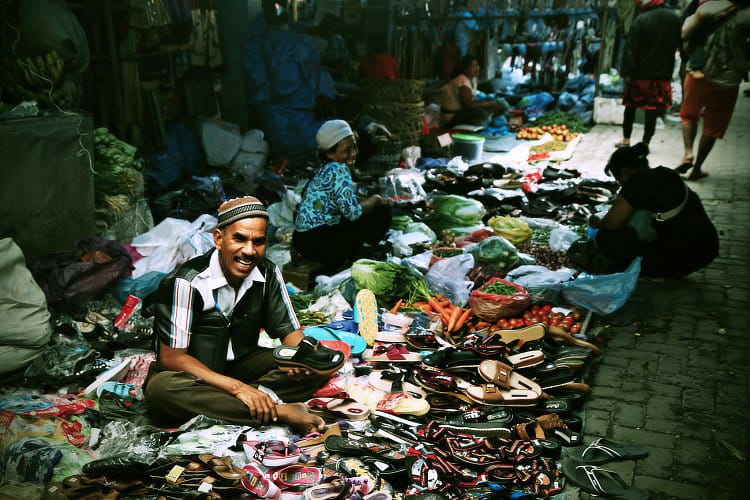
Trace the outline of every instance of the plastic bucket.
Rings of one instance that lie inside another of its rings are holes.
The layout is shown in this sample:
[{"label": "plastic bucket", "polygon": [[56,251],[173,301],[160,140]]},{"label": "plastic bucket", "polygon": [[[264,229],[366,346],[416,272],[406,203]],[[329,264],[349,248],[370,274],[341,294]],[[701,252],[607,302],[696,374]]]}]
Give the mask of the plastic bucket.
[{"label": "plastic bucket", "polygon": [[485,140],[482,136],[467,134],[456,134],[452,136],[453,144],[453,151],[454,155],[460,155],[464,161],[470,164],[480,161],[482,154]]}]

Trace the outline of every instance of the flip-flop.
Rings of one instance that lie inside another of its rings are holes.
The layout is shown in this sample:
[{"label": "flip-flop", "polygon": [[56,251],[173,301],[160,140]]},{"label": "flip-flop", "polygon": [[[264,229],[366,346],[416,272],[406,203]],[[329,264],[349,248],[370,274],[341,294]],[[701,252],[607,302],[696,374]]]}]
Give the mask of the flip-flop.
[{"label": "flip-flop", "polygon": [[600,465],[611,461],[620,460],[644,458],[648,455],[648,449],[638,444],[620,443],[604,438],[599,438],[586,447],[581,453],[573,458],[587,464]]},{"label": "flip-flop", "polygon": [[351,420],[361,420],[366,419],[369,415],[370,411],[367,406],[352,399],[330,398],[312,398],[305,403],[309,410],[314,413],[322,411],[336,414]]},{"label": "flip-flop", "polygon": [[478,367],[478,372],[483,379],[489,383],[496,385],[504,389],[521,389],[531,391],[539,395],[543,392],[540,384],[516,372],[511,366],[496,360],[483,360]]},{"label": "flip-flop", "polygon": [[674,169],[677,173],[683,174],[687,173],[687,172],[694,167],[693,162],[684,162]]},{"label": "flip-flop", "polygon": [[501,406],[534,406],[541,395],[531,390],[522,390],[516,389],[504,390],[493,384],[484,384],[476,386],[470,386],[465,389],[467,396],[476,402],[488,405]]},{"label": "flip-flop", "polygon": [[410,398],[406,393],[396,393],[394,394],[388,394],[377,403],[376,410],[397,415],[404,415],[423,416],[429,412],[430,406],[425,399]]},{"label": "flip-flop", "polygon": [[302,454],[298,446],[294,444],[289,444],[280,440],[263,441],[245,441],[242,443],[244,452],[247,458],[258,462],[267,467],[276,467],[287,466],[304,460],[308,457]]},{"label": "flip-flop", "polygon": [[212,469],[215,474],[224,479],[231,480],[236,480],[244,478],[246,474],[243,470],[233,465],[230,457],[218,457],[210,453],[208,454],[202,454],[198,455],[198,459]]},{"label": "flip-flop", "polygon": [[277,497],[280,491],[279,486],[269,479],[263,471],[254,464],[249,464],[240,469],[244,472],[245,476],[241,481],[241,486],[247,491],[257,497],[262,498]]},{"label": "flip-flop", "polygon": [[358,335],[347,331],[339,330],[323,326],[325,327],[312,327],[304,329],[304,335],[313,337],[318,340],[336,340],[345,342],[351,347],[351,354],[358,356],[366,349],[367,345],[364,339]]},{"label": "flip-flop", "polygon": [[389,393],[406,393],[411,397],[418,399],[422,399],[426,398],[426,392],[420,387],[404,380],[406,375],[399,371],[390,371],[384,370],[382,371],[373,371],[368,376],[368,381],[371,386],[379,390]]},{"label": "flip-flop", "polygon": [[363,359],[368,362],[385,362],[387,363],[418,362],[422,360],[421,354],[412,352],[408,350],[404,344],[376,344],[371,351],[366,352]]},{"label": "flip-flop", "polygon": [[709,174],[705,172],[700,172],[696,175],[695,171],[689,175],[686,179],[688,181],[696,181],[705,178],[709,176]]},{"label": "flip-flop", "polygon": [[366,341],[367,345],[372,346],[375,341],[375,337],[378,331],[378,311],[376,298],[372,291],[366,289],[362,289],[357,293],[355,301],[355,315],[359,324],[359,333]]},{"label": "flip-flop", "polygon": [[399,448],[383,444],[362,440],[357,440],[345,438],[341,436],[329,436],[325,442],[325,446],[328,451],[344,455],[361,457],[368,456],[389,462],[402,463],[406,456]]},{"label": "flip-flop", "polygon": [[373,485],[369,484],[368,478],[359,477],[351,478],[344,478],[336,476],[325,477],[320,484],[311,487],[305,490],[304,494],[304,498],[308,500],[331,500],[346,499],[358,492],[360,496],[368,494]]},{"label": "flip-flop", "polygon": [[318,345],[318,341],[311,337],[304,337],[302,341],[296,346],[288,346],[284,345],[274,348],[272,355],[280,369],[284,371],[288,371],[295,368],[302,368],[312,371],[317,374],[324,375],[335,372],[343,366],[346,360],[345,356],[341,352],[328,349],[326,347]]},{"label": "flip-flop", "polygon": [[283,490],[302,488],[306,488],[318,484],[322,477],[320,469],[302,465],[288,465],[288,466],[272,471],[269,479]]},{"label": "flip-flop", "polygon": [[341,436],[341,428],[338,423],[336,423],[328,427],[324,434],[315,433],[305,436],[295,443],[299,448],[308,448],[324,444],[325,440],[331,435]]},{"label": "flip-flop", "polygon": [[521,340],[525,342],[535,341],[544,338],[547,333],[547,327],[542,323],[532,325],[524,328],[513,330],[498,330],[489,336],[497,336],[501,342],[508,344],[514,341]]},{"label": "flip-flop", "polygon": [[574,484],[578,486],[588,493],[593,493],[601,496],[623,498],[627,500],[645,500],[649,498],[649,494],[646,490],[628,485],[617,472],[601,468],[594,465],[582,464],[572,460],[569,460],[562,463],[562,471],[566,478]]}]

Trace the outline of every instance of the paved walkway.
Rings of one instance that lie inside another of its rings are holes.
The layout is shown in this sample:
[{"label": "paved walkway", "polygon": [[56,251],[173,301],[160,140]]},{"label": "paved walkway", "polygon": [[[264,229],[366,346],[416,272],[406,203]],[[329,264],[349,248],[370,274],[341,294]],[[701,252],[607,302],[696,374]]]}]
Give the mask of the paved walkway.
[{"label": "paved walkway", "polygon": [[[719,230],[721,243],[720,255],[711,266],[680,281],[657,283],[641,280],[633,297],[623,313],[635,320],[626,326],[608,325],[601,335],[610,339],[605,355],[592,370],[590,380],[594,390],[586,406],[586,443],[602,436],[649,446],[650,454],[646,459],[616,463],[606,466],[621,474],[629,483],[652,490],[653,498],[737,499],[749,497],[748,435],[748,382],[750,378],[750,312],[749,308],[750,254],[750,99],[741,95],[725,140],[718,142],[705,167],[710,177],[690,186],[700,195],[709,214]],[[597,126],[585,138],[571,163],[597,162],[603,166],[621,132],[619,127]],[[652,144],[651,165],[675,166],[681,161],[682,145],[679,124],[667,124],[666,129],[658,130]],[[636,128],[633,135],[638,138],[644,129]]]}]

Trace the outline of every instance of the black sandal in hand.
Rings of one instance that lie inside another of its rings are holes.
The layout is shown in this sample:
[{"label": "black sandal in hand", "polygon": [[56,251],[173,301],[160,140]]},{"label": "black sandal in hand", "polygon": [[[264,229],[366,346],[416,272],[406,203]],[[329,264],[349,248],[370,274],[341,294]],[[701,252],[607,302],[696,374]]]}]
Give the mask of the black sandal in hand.
[{"label": "black sandal in hand", "polygon": [[307,336],[296,346],[288,346],[284,345],[277,347],[273,350],[273,356],[280,369],[284,371],[288,371],[298,368],[309,370],[320,375],[326,375],[335,372],[343,366],[346,360],[344,354],[340,351],[329,349],[319,344],[317,340],[311,337]]}]

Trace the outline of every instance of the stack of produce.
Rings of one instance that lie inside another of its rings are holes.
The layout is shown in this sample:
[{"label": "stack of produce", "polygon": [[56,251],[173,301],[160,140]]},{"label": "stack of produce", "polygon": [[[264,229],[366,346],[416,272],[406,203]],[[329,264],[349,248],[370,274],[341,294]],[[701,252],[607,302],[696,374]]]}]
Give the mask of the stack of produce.
[{"label": "stack of produce", "polygon": [[504,216],[495,216],[488,220],[488,225],[496,235],[501,236],[517,247],[530,240],[532,236],[532,231],[528,224],[517,218]]},{"label": "stack of produce", "polygon": [[138,199],[142,198],[144,190],[143,174],[139,171],[142,163],[135,159],[136,148],[118,139],[105,128],[96,128],[94,132],[95,153],[94,157],[95,179],[95,189],[97,209],[97,225],[102,232],[118,217],[132,209]]},{"label": "stack of produce", "polygon": [[550,134],[557,142],[569,142],[580,134],[577,132],[571,132],[564,123],[563,125],[547,125],[523,128],[517,133],[516,138],[519,139],[524,139],[537,140],[542,138],[544,134]]},{"label": "stack of produce", "polygon": [[391,81],[385,80],[370,80],[363,82],[362,86],[364,98],[362,113],[384,125],[395,135],[401,146],[405,147],[419,144],[424,114],[424,104],[423,100],[424,82],[420,80],[404,80]]}]

